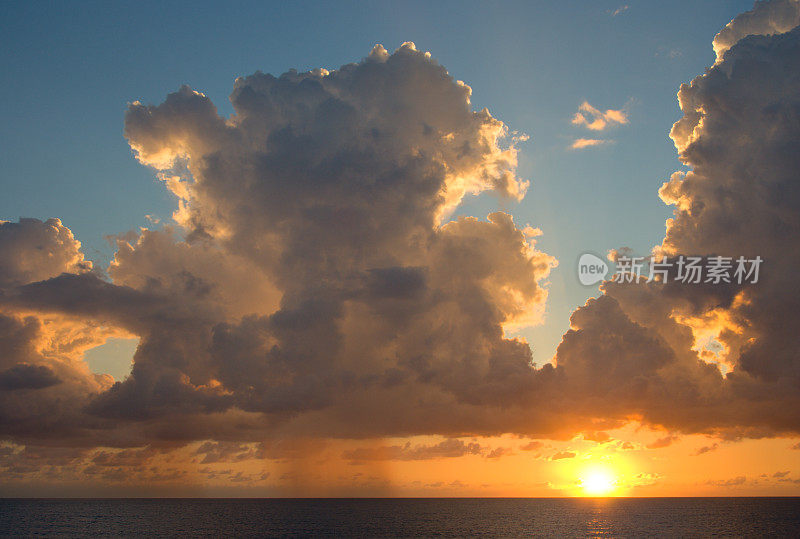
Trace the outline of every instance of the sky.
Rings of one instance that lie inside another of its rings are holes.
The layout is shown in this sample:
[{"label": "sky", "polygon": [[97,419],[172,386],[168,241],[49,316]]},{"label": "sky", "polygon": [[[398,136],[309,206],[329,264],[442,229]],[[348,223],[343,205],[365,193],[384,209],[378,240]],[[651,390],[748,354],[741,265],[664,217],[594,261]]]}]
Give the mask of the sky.
[{"label": "sky", "polygon": [[[791,269],[800,208],[797,189],[798,2],[718,2],[339,2],[4,3],[0,20],[0,64],[6,79],[0,90],[0,221],[0,470],[3,495],[571,496],[576,495],[796,495],[800,492],[796,286]],[[620,253],[765,258],[763,279],[751,286],[608,282],[584,286],[577,277],[577,260],[584,252],[616,260]]]}]

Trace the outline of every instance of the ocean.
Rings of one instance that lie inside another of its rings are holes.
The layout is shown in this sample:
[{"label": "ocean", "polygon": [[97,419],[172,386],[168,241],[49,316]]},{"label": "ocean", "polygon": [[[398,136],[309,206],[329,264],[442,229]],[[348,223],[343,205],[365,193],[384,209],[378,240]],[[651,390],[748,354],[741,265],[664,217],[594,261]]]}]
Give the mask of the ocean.
[{"label": "ocean", "polygon": [[590,499],[470,498],[440,499],[0,499],[0,536],[136,536],[147,535],[190,536],[241,536],[439,537],[520,536],[601,537],[660,536],[800,536],[800,498],[616,498]]}]

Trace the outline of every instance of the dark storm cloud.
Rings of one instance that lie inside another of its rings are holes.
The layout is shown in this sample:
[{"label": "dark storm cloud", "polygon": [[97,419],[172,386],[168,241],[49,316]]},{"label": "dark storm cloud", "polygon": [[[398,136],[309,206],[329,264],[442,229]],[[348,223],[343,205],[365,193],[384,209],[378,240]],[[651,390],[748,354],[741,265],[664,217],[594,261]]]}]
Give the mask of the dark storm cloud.
[{"label": "dark storm cloud", "polygon": [[24,389],[40,389],[52,386],[61,382],[49,367],[41,365],[33,365],[19,364],[0,372],[0,391],[10,391]]}]

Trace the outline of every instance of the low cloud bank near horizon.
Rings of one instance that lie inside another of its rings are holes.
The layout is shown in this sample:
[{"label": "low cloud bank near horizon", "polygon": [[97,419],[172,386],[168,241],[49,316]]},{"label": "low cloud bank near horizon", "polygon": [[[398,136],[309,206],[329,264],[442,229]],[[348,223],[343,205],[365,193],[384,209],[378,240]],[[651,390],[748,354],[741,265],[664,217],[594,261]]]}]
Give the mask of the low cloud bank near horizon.
[{"label": "low cloud bank near horizon", "polygon": [[[58,219],[0,223],[0,438],[32,448],[5,452],[3,473],[21,472],[52,453],[53,462],[89,448],[115,448],[92,468],[133,473],[123,457],[145,463],[156,453],[211,439],[202,458],[216,461],[251,456],[244,443],[327,437],[357,438],[515,434],[547,438],[618,427],[633,419],[677,433],[706,433],[728,438],[800,435],[800,358],[795,348],[799,328],[796,238],[800,230],[800,152],[800,29],[785,28],[797,14],[797,2],[762,3],[730,23],[713,43],[728,48],[713,67],[679,90],[682,117],[670,133],[689,172],[675,172],[659,193],[676,210],[657,253],[694,255],[759,256],[767,260],[758,286],[682,287],[677,283],[603,284],[603,294],[575,311],[552,364],[534,367],[528,342],[505,336],[504,328],[538,324],[547,298],[546,278],[555,263],[508,213],[494,212],[484,219],[448,217],[466,195],[489,191],[504,199],[521,200],[529,184],[516,176],[518,136],[486,110],[472,111],[469,88],[409,42],[391,54],[378,44],[364,60],[333,71],[289,72],[277,77],[260,73],[237,79],[230,98],[236,113],[226,120],[203,94],[184,86],[159,105],[130,104],[124,132],[139,162],[153,168],[179,202],[172,225],[117,239],[117,251],[106,278],[84,258],[78,241]],[[139,337],[131,375],[121,382],[89,371],[82,354],[112,337]],[[456,441],[426,446],[383,446],[350,454],[352,460],[414,459],[427,454],[470,455],[483,449]],[[752,35],[763,9],[773,21],[763,35]],[[700,336],[712,336],[722,351],[710,352],[697,344]]]}]

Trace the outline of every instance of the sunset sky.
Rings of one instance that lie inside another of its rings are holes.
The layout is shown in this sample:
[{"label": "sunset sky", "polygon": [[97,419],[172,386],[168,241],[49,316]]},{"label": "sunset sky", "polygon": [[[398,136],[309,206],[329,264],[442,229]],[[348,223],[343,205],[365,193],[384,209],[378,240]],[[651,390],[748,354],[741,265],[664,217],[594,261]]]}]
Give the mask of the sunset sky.
[{"label": "sunset sky", "polygon": [[[5,3],[0,21],[0,110],[0,496],[673,496],[800,495],[800,287],[796,276],[800,260],[800,2],[795,1],[627,2],[188,3]],[[614,261],[626,256],[762,257],[763,265],[755,283],[610,282],[585,287],[578,279],[578,258],[586,252]]]}]

